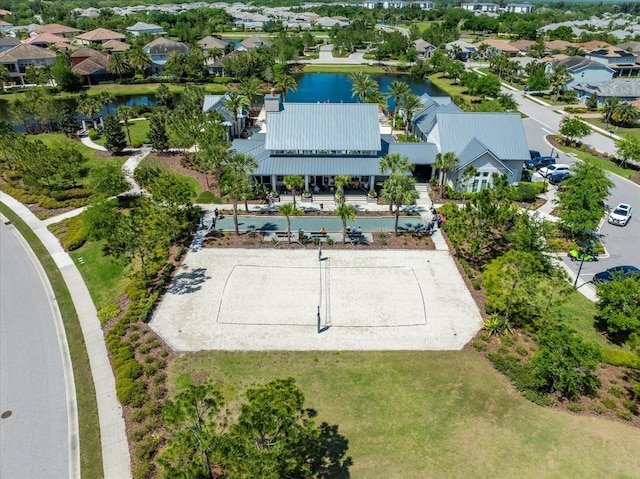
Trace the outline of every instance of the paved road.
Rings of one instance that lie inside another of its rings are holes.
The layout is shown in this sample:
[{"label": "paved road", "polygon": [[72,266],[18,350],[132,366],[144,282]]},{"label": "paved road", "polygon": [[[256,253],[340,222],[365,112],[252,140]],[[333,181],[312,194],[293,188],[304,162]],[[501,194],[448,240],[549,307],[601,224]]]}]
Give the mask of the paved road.
[{"label": "paved road", "polygon": [[9,479],[70,478],[70,452],[67,398],[59,336],[55,323],[55,315],[50,302],[53,294],[48,285],[43,284],[41,271],[16,235],[4,223],[0,223],[0,414],[9,416],[0,420],[0,477]]}]

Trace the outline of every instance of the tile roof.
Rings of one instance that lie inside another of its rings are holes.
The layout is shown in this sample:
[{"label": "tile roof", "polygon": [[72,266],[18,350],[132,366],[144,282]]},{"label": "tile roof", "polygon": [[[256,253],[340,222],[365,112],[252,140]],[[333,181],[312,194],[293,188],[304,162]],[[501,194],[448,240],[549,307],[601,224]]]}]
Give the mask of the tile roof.
[{"label": "tile roof", "polygon": [[586,84],[580,84],[573,88],[583,90],[588,93],[596,92],[600,97],[609,97],[616,96],[622,98],[633,98],[640,97],[640,78],[620,78],[620,77],[604,82],[597,82]]},{"label": "tile roof", "polygon": [[239,43],[244,47],[249,49],[256,48],[257,45],[264,46],[268,47],[273,45],[271,41],[259,36],[252,36]]},{"label": "tile roof", "polygon": [[87,58],[87,59],[72,67],[71,72],[82,75],[89,75],[93,74],[97,72],[106,70],[106,66],[98,62],[91,58]]},{"label": "tile roof", "polygon": [[59,34],[70,33],[74,34],[82,31],[81,30],[63,25],[54,23],[50,24],[43,25],[33,30],[35,32],[39,34],[44,33]]},{"label": "tile roof", "polygon": [[123,40],[126,38],[125,35],[103,28],[98,28],[77,36],[76,35],[76,39],[92,42],[99,42],[112,39]]},{"label": "tile roof", "polygon": [[116,53],[125,51],[131,48],[130,44],[117,40],[113,39],[106,42],[105,41],[102,45],[105,50]]},{"label": "tile roof", "polygon": [[333,104],[329,103],[285,103],[283,111],[267,113],[266,121],[269,134],[266,140],[266,149],[273,150],[353,150],[376,151],[381,149],[379,114],[378,105],[358,103]]},{"label": "tile roof", "polygon": [[597,40],[593,40],[591,41],[578,44],[587,52],[589,52],[593,50],[597,50],[611,47],[611,45],[606,42]]},{"label": "tile roof", "polygon": [[24,41],[24,43],[29,44],[34,44],[43,43],[50,44],[65,43],[69,43],[69,39],[50,33],[41,33],[33,37],[31,37]]},{"label": "tile roof", "polygon": [[618,49],[630,52],[640,52],[640,42],[634,41],[631,41],[623,43],[616,45]]},{"label": "tile roof", "polygon": [[553,41],[549,41],[545,42],[545,48],[548,50],[564,50],[569,47],[574,46],[579,46],[573,43],[561,40],[551,40]]},{"label": "tile roof", "polygon": [[523,51],[528,50],[531,46],[536,44],[536,42],[535,41],[527,40],[520,40],[512,42],[509,44],[521,51]]},{"label": "tile roof", "polygon": [[564,58],[555,60],[552,63],[554,66],[563,65],[567,67],[570,72],[574,72],[580,69],[587,67],[593,67],[600,68],[609,69],[606,65],[591,59],[580,56],[572,56]]},{"label": "tile roof", "polygon": [[56,53],[50,50],[35,46],[22,43],[4,52],[0,53],[0,63],[14,62],[21,60],[56,59]]},{"label": "tile roof", "polygon": [[228,41],[212,36],[207,36],[196,42],[205,50],[216,48],[223,50],[228,44]]},{"label": "tile roof", "polygon": [[189,53],[189,47],[185,43],[173,41],[163,37],[159,37],[154,40],[142,48],[150,54],[163,54],[175,51],[183,54]]},{"label": "tile roof", "polygon": [[509,52],[519,52],[520,50],[516,47],[506,42],[498,40],[492,39],[485,39],[475,44],[475,47],[478,48],[483,44],[496,48],[502,51]]}]

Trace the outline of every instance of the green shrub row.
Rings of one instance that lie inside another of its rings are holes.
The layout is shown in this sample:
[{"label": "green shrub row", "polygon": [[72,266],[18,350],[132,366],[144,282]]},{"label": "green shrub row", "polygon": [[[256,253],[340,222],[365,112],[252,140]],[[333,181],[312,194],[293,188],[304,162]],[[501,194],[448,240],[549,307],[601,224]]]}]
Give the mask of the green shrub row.
[{"label": "green shrub row", "polygon": [[43,195],[35,195],[23,189],[16,188],[6,184],[0,184],[0,189],[20,202],[24,204],[36,204],[45,209],[55,209],[69,207],[78,208],[86,206],[90,198],[86,197],[73,199],[68,199],[63,201],[59,201],[51,197]]},{"label": "green shrub row", "polygon": [[640,359],[636,353],[626,351],[618,350],[602,347],[601,350],[604,361],[609,364],[616,366],[621,366],[628,367],[636,369],[640,369]]},{"label": "green shrub row", "polygon": [[541,405],[547,405],[552,403],[552,398],[536,389],[535,381],[530,367],[528,367],[528,363],[521,363],[517,356],[509,354],[502,354],[499,352],[490,352],[487,356],[497,370],[508,376],[512,381],[514,385],[526,398],[535,403]]},{"label": "green shrub row", "polygon": [[82,216],[82,214],[68,219],[66,224],[67,226],[65,233],[60,238],[60,242],[67,251],[72,251],[77,249],[84,245],[87,239],[87,234]]}]

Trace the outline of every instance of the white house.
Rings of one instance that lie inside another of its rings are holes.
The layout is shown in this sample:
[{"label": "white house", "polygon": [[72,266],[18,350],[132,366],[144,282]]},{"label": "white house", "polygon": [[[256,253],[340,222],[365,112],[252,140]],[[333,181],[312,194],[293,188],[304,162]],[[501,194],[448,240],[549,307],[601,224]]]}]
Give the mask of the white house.
[{"label": "white house", "polygon": [[126,31],[133,36],[148,35],[152,35],[156,36],[160,35],[165,35],[167,34],[161,26],[156,25],[143,22],[138,22],[131,26],[126,28]]}]

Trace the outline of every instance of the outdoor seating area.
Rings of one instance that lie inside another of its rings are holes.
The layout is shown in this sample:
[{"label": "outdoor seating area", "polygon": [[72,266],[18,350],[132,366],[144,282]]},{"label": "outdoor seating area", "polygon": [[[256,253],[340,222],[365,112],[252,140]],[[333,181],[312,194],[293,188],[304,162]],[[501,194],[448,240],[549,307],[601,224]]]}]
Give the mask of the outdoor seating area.
[{"label": "outdoor seating area", "polygon": [[[325,244],[329,239],[336,243],[342,243],[343,239],[343,235],[341,231],[328,232],[326,231],[316,231],[306,232],[301,230],[296,232],[291,232],[289,236],[286,231],[272,231],[264,233],[264,240],[273,242],[275,246],[285,243],[293,243],[301,245],[318,241]],[[365,245],[373,243],[373,237],[372,233],[367,233],[352,231],[346,233],[346,242],[352,245],[360,244]]]}]

